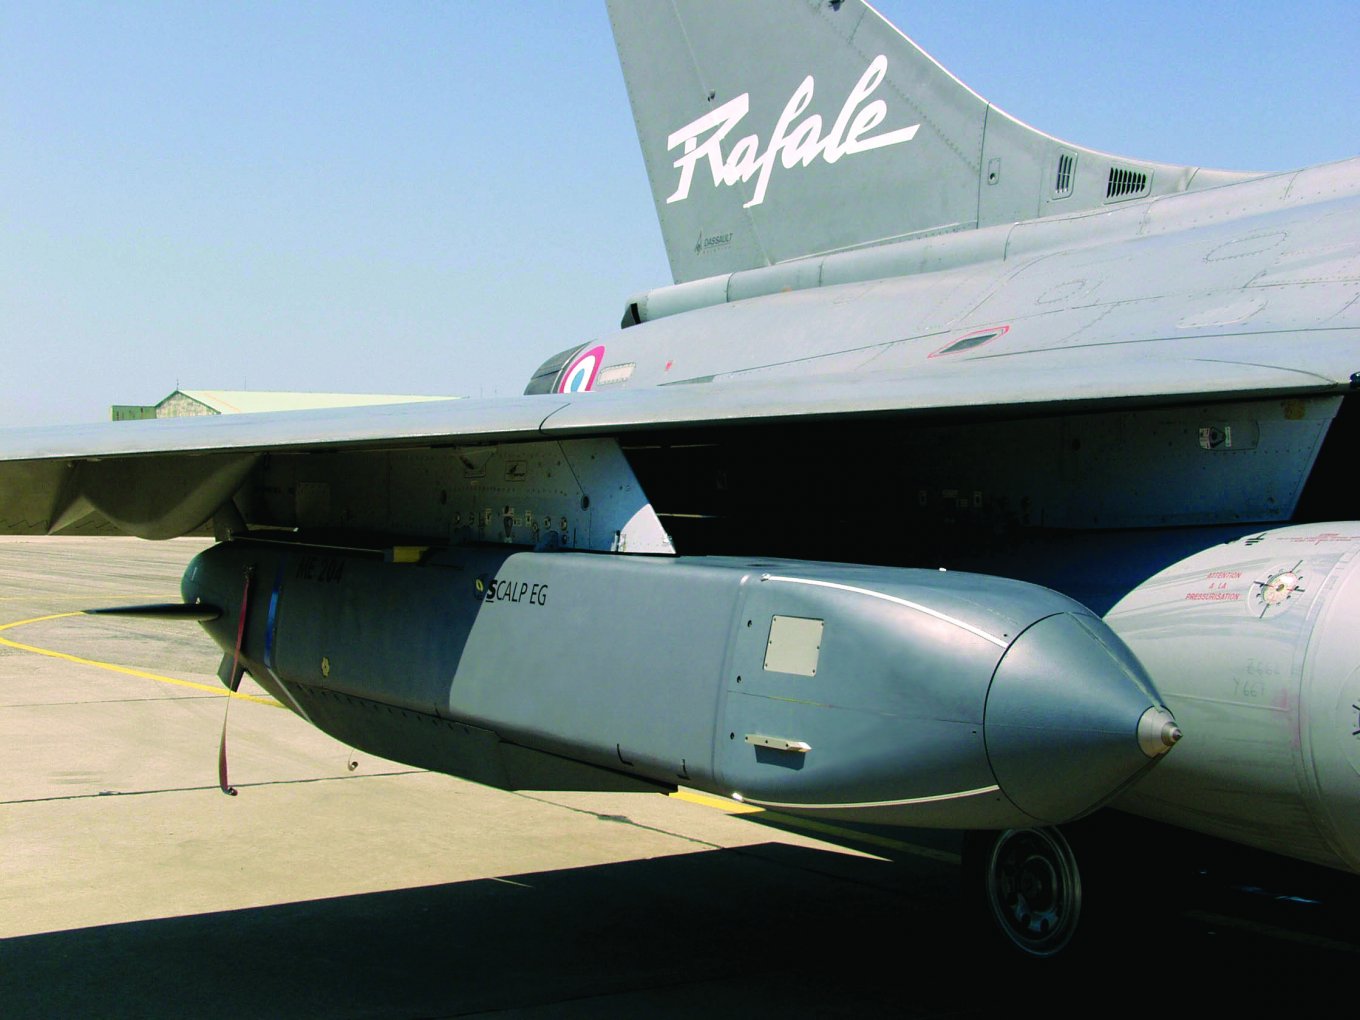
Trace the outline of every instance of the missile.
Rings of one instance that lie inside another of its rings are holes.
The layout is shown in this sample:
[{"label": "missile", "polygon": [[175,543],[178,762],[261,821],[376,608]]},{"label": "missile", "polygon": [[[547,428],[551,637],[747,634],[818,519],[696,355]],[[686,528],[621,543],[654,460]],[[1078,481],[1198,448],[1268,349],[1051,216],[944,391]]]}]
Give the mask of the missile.
[{"label": "missile", "polygon": [[236,540],[205,550],[187,568],[181,591],[186,603],[222,607],[221,617],[201,624],[228,655],[238,651],[246,669],[280,700],[330,734],[374,754],[512,789],[652,789],[684,785],[753,804],[806,815],[915,826],[998,828],[1062,822],[1098,807],[1156,764],[1180,733],[1138,660],[1102,622],[1077,602],[1035,585],[978,574],[780,560],[519,551],[469,546],[408,557]]}]

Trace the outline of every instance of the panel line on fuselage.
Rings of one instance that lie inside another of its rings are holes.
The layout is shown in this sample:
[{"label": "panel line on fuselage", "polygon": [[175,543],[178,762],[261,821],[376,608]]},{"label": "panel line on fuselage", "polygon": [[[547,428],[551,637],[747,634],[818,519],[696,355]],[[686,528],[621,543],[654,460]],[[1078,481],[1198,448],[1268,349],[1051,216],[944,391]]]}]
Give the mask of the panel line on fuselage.
[{"label": "panel line on fuselage", "polygon": [[918,603],[869,589],[833,582],[776,575],[762,575],[761,580],[809,585],[845,591],[883,600],[915,610],[960,628],[1002,648],[1009,647],[1007,641],[968,623]]}]

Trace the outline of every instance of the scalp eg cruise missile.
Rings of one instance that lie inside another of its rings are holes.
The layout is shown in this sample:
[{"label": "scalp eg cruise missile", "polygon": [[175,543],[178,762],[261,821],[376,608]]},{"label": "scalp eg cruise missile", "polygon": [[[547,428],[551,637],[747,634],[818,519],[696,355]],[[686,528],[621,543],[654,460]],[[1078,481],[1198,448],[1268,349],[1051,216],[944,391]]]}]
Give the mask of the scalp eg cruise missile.
[{"label": "scalp eg cruise missile", "polygon": [[641,788],[683,785],[790,812],[904,825],[997,828],[1062,822],[1104,802],[1151,766],[1180,735],[1142,667],[1108,627],[1080,604],[1035,585],[975,574],[781,561],[467,549],[440,551],[414,563],[389,563],[380,555],[237,540],[205,551],[188,566],[182,587],[186,604],[219,607],[221,616],[204,624],[225,655],[315,725],[368,752],[511,788]]}]

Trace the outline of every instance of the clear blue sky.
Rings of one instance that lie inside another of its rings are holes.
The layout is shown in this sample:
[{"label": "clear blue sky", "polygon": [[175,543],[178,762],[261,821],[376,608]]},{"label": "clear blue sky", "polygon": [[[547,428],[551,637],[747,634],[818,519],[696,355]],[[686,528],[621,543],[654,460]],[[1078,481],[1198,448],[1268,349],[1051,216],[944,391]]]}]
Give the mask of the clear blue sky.
[{"label": "clear blue sky", "polygon": [[[546,355],[614,328],[628,294],[670,280],[603,3],[70,3],[57,0],[0,1],[0,426],[102,420],[112,403],[150,403],[180,387],[509,395],[517,392]],[[979,93],[1033,126],[1078,143],[1138,158],[1238,169],[1282,169],[1360,154],[1360,4],[980,2],[929,4],[881,0],[881,12]]]}]

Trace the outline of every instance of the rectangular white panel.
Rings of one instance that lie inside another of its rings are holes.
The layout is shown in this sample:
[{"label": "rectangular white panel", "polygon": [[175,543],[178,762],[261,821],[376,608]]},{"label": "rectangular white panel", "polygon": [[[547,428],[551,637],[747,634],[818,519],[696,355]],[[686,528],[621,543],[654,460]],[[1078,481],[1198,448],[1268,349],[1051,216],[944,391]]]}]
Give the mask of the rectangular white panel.
[{"label": "rectangular white panel", "polygon": [[771,619],[770,632],[763,666],[766,671],[789,673],[810,677],[816,674],[821,645],[824,620],[774,615]]}]

